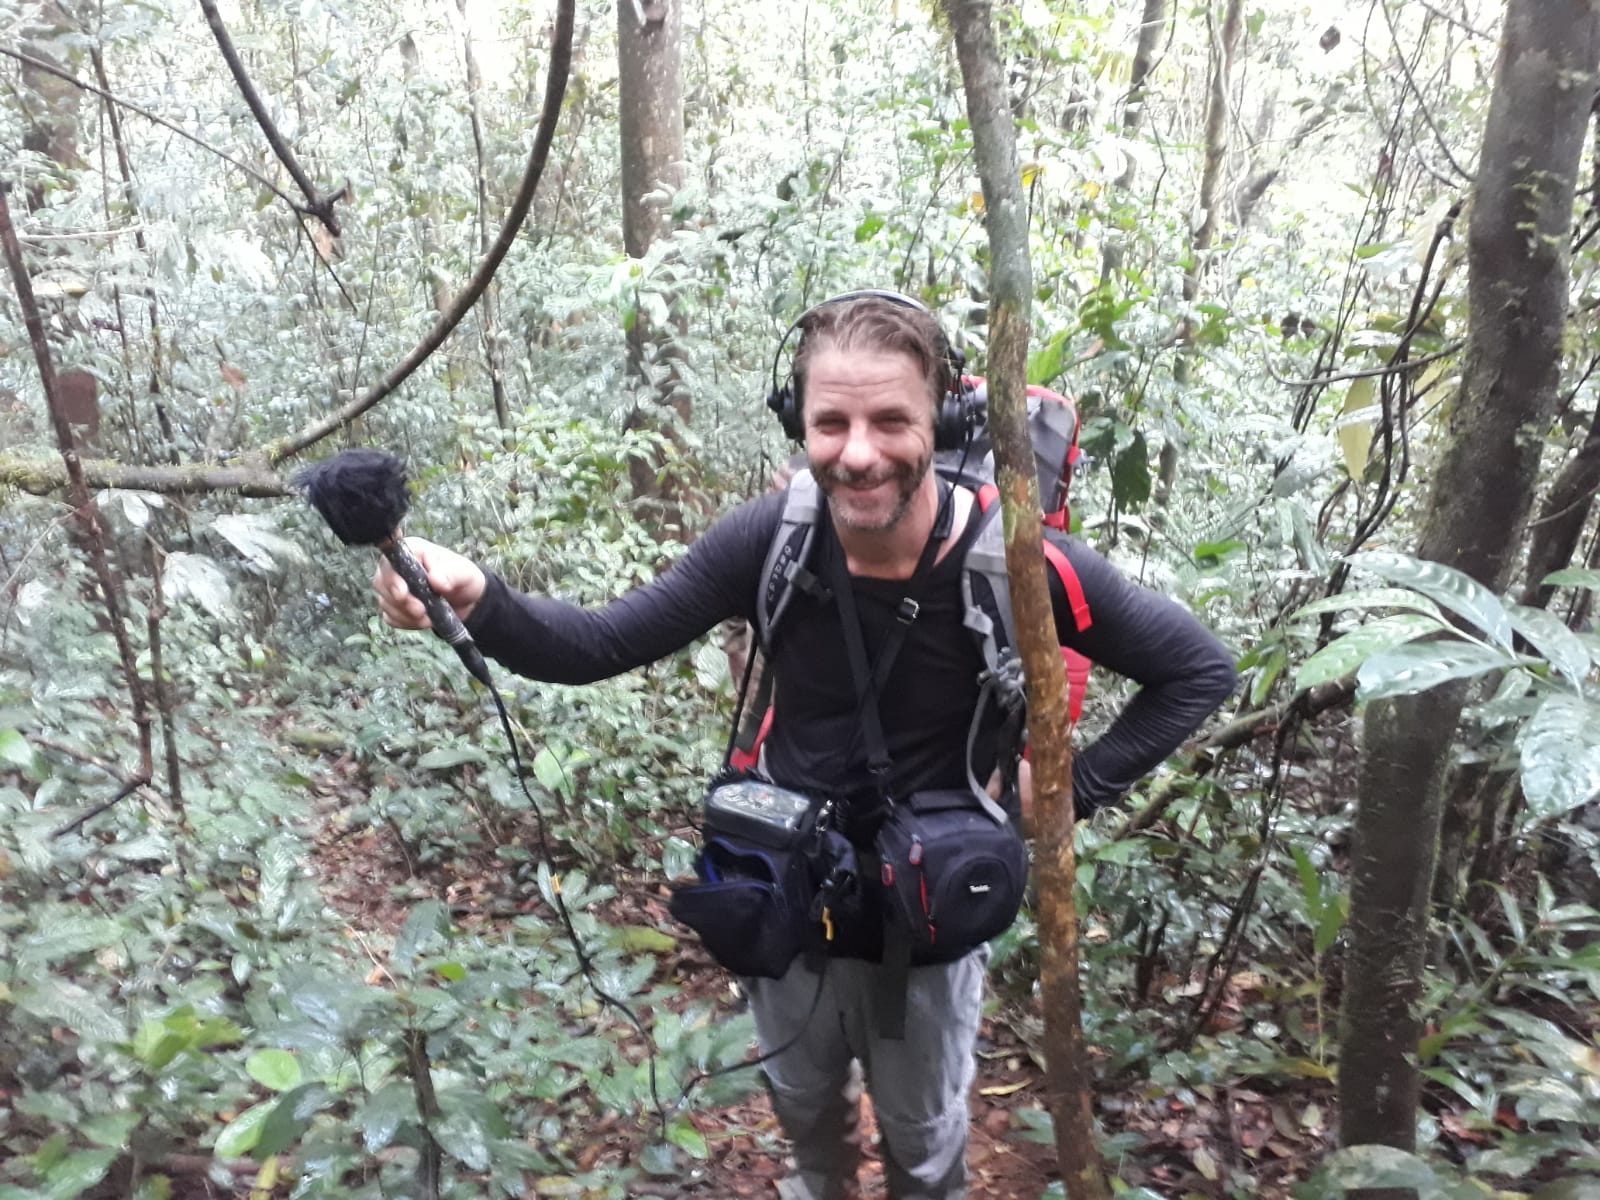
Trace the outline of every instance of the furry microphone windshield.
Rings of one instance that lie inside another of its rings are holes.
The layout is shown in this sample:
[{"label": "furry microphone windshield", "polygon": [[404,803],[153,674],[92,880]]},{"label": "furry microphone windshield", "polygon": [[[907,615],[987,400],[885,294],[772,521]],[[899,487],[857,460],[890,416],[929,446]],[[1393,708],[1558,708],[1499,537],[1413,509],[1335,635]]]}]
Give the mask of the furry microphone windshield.
[{"label": "furry microphone windshield", "polygon": [[456,613],[432,588],[422,565],[404,544],[399,530],[410,503],[404,462],[384,451],[355,449],[342,452],[301,472],[295,482],[344,545],[370,545],[380,550],[426,610],[434,633],[453,646],[470,673],[488,688],[493,686],[486,662]]}]

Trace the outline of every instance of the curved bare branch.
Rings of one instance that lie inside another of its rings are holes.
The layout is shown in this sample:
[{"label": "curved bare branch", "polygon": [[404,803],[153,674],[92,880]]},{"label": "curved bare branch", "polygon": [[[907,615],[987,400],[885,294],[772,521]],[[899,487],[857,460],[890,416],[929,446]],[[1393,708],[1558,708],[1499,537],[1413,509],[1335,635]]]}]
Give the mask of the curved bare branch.
[{"label": "curved bare branch", "polygon": [[444,342],[483,294],[519,232],[526,217],[545,166],[562,105],[570,69],[575,0],[560,0],[540,121],[519,190],[497,238],[465,288],[409,355],[365,394],[306,426],[298,433],[269,444],[264,455],[274,467],[349,424],[394,391]]}]

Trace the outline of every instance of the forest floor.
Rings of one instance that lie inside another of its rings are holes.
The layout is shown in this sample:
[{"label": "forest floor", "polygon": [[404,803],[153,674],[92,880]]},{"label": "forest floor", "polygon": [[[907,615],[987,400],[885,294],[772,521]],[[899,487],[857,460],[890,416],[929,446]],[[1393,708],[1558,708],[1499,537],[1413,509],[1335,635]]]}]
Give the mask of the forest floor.
[{"label": "forest floor", "polygon": [[[1325,1080],[1261,1083],[1236,1080],[1178,1095],[1125,1076],[1101,1087],[1093,1102],[1102,1133],[1124,1151],[1109,1165],[1123,1182],[1167,1195],[1225,1198],[1241,1194],[1237,1185],[1248,1179],[1250,1195],[1278,1200],[1332,1148],[1332,1088]],[[1055,1152],[1040,1124],[1046,1105],[1038,1041],[1043,1019],[1035,1002],[1030,1006],[995,1006],[981,1032],[968,1155],[971,1200],[1038,1200],[1055,1177]],[[348,777],[329,789],[316,865],[325,896],[357,934],[397,932],[411,904],[429,894],[444,899],[463,926],[491,923],[509,916],[499,885],[504,867],[458,859],[424,879],[413,876],[407,856],[390,830],[370,827],[340,829],[338,791],[348,795]],[[764,1093],[756,1091],[734,1106],[695,1109],[690,1118],[711,1149],[706,1161],[689,1179],[640,1186],[640,1196],[730,1198],[777,1196],[777,1181],[787,1173],[782,1137]],[[659,959],[656,980],[677,989],[684,998],[710,1001],[732,1016],[742,1004],[736,988],[689,937]],[[608,1112],[588,1126],[572,1157],[581,1170],[636,1161],[645,1136],[639,1121]],[[673,930],[660,884],[623,885],[601,915],[609,924]],[[863,1101],[862,1199],[881,1197],[883,1186],[869,1099]],[[1242,996],[1253,984],[1247,974],[1233,980]]]}]

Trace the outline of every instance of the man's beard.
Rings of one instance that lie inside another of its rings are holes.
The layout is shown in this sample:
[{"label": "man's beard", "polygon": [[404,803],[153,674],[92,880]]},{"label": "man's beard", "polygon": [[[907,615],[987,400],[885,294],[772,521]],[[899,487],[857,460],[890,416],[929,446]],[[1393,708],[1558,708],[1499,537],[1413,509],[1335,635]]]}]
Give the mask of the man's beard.
[{"label": "man's beard", "polygon": [[[896,526],[906,515],[932,463],[931,454],[914,463],[897,463],[889,469],[872,472],[855,472],[836,466],[812,470],[823,493],[830,501],[830,510],[835,519],[846,528],[860,532],[883,532]],[[885,517],[862,520],[849,510],[847,489],[851,487],[874,487],[889,482],[895,483],[895,502]],[[846,493],[841,502],[840,492]]]}]

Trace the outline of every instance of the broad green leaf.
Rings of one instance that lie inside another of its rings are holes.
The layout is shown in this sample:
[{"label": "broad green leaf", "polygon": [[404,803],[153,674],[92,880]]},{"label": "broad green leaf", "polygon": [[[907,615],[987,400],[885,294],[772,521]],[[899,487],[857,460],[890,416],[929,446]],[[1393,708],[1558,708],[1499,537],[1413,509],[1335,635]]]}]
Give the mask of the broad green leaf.
[{"label": "broad green leaf", "polygon": [[428,946],[443,939],[448,933],[448,913],[444,904],[435,898],[420,903],[411,909],[397,937],[391,958],[396,969],[409,975],[418,954]]},{"label": "broad green leaf", "polygon": [[33,766],[35,757],[33,749],[20,732],[14,729],[0,729],[0,765],[28,770]]},{"label": "broad green leaf", "polygon": [[163,584],[168,600],[193,600],[214,617],[224,619],[234,614],[234,608],[230,588],[226,576],[214,560],[207,556],[185,552],[175,552],[167,556],[163,570]]},{"label": "broad green leaf", "polygon": [[1338,893],[1324,904],[1313,934],[1313,946],[1315,955],[1323,955],[1336,941],[1348,918],[1349,904],[1349,893]]},{"label": "broad green leaf", "polygon": [[246,1060],[246,1072],[257,1082],[274,1092],[286,1092],[302,1083],[302,1070],[298,1059],[288,1051],[273,1048],[257,1051]]},{"label": "broad green leaf", "polygon": [[16,1007],[44,1020],[66,1026],[81,1039],[88,1041],[120,1041],[127,1035],[122,1021],[103,1000],[81,985],[53,976],[45,976],[15,994]]},{"label": "broad green leaf", "polygon": [[1367,701],[1423,692],[1451,680],[1465,678],[1517,665],[1524,661],[1505,652],[1472,643],[1448,641],[1431,641],[1400,646],[1369,658],[1357,671],[1358,698]]},{"label": "broad green leaf", "polygon": [[1349,477],[1359,482],[1365,473],[1374,429],[1373,397],[1376,380],[1372,377],[1353,381],[1347,393],[1340,417],[1335,424],[1335,430]]},{"label": "broad green leaf", "polygon": [[1510,618],[1499,598],[1487,588],[1466,574],[1447,566],[1388,551],[1372,551],[1351,555],[1347,560],[1352,566],[1422,593],[1469,622],[1500,645],[1510,647],[1513,634]]},{"label": "broad green leaf", "polygon": [[262,514],[226,514],[215,517],[211,526],[212,530],[225,539],[259,570],[272,571],[284,564],[305,562],[307,557],[302,548],[296,543],[279,533],[274,520]]},{"label": "broad green leaf", "polygon": [[385,1084],[367,1100],[358,1117],[358,1123],[368,1150],[374,1153],[392,1143],[403,1123],[417,1121],[417,1110],[413,1090],[408,1082],[392,1081]]},{"label": "broad green leaf", "polygon": [[1297,692],[1346,676],[1374,655],[1448,627],[1438,618],[1418,613],[1401,613],[1379,619],[1357,627],[1329,644],[1305,661],[1296,674],[1295,687]]},{"label": "broad green leaf", "polygon": [[1559,619],[1546,610],[1522,605],[1509,605],[1508,611],[1515,630],[1530,643],[1580,692],[1589,669],[1589,652],[1583,641]]},{"label": "broad green leaf", "polygon": [[1142,433],[1136,433],[1128,447],[1118,454],[1112,466],[1111,474],[1114,496],[1119,505],[1130,510],[1137,510],[1149,499],[1151,492],[1151,479],[1146,439]]},{"label": "broad green leaf", "polygon": [[534,759],[533,766],[534,775],[539,784],[552,794],[561,795],[566,792],[566,776],[560,762],[549,748],[540,748]]},{"label": "broad green leaf", "polygon": [[447,1113],[437,1122],[432,1125],[432,1131],[441,1148],[471,1170],[482,1171],[490,1166],[490,1142],[486,1131],[474,1114],[464,1109],[456,1109]]},{"label": "broad green leaf", "polygon": [[332,1095],[320,1081],[301,1084],[282,1095],[261,1127],[257,1144],[252,1151],[259,1160],[283,1152],[295,1144],[308,1127],[312,1117],[331,1103]]},{"label": "broad green leaf", "polygon": [[49,912],[39,912],[40,923],[35,932],[22,939],[17,948],[17,961],[30,970],[77,955],[93,952],[118,943],[126,932],[120,922],[108,917],[63,911],[53,907]]},{"label": "broad green leaf", "polygon": [[1321,881],[1314,865],[1303,848],[1295,846],[1290,849],[1300,881],[1308,915],[1314,922],[1322,910],[1322,894]]},{"label": "broad green leaf", "polygon": [[279,1102],[273,1098],[244,1111],[227,1124],[217,1138],[213,1153],[220,1158],[237,1158],[248,1154],[258,1143],[262,1126]]},{"label": "broad green leaf", "polygon": [[171,1029],[162,1021],[151,1020],[144,1023],[136,1033],[132,1043],[132,1049],[135,1056],[151,1073],[159,1073],[180,1054],[190,1048],[190,1040],[180,1033]]},{"label": "broad green leaf", "polygon": [[1335,1152],[1324,1161],[1318,1174],[1343,1188],[1387,1187],[1425,1189],[1433,1188],[1437,1181],[1433,1170],[1426,1162],[1414,1155],[1395,1148],[1376,1145],[1358,1145],[1344,1148]]},{"label": "broad green leaf", "polygon": [[71,1153],[50,1167],[44,1174],[45,1190],[43,1194],[50,1200],[71,1200],[100,1182],[119,1155],[116,1148],[98,1148]]},{"label": "broad green leaf", "polygon": [[1600,589],[1600,571],[1580,568],[1558,570],[1548,575],[1541,581],[1543,586],[1564,586],[1594,589]]},{"label": "broad green leaf", "polygon": [[1065,349],[1071,330],[1064,329],[1028,356],[1026,380],[1029,385],[1048,385],[1061,373]]},{"label": "broad green leaf", "polygon": [[614,929],[611,934],[611,941],[617,948],[630,953],[669,953],[677,947],[677,940],[661,930],[647,926],[627,926]]},{"label": "broad green leaf", "polygon": [[1548,698],[1519,734],[1522,783],[1530,812],[1538,819],[1566,814],[1600,794],[1600,706],[1576,696],[1558,694]]},{"label": "broad green leaf", "polygon": [[118,1111],[97,1114],[85,1119],[79,1127],[84,1136],[97,1145],[116,1150],[126,1148],[130,1135],[143,1119],[140,1113],[128,1111]]},{"label": "broad green leaf", "polygon": [[1296,611],[1291,619],[1296,621],[1330,612],[1336,613],[1379,608],[1403,608],[1427,614],[1443,620],[1442,613],[1437,604],[1423,595],[1405,588],[1377,588],[1337,594],[1314,601]]},{"label": "broad green leaf", "polygon": [[709,1156],[709,1148],[703,1135],[690,1122],[686,1117],[678,1117],[668,1127],[666,1133],[668,1140],[685,1151],[694,1158],[704,1160]]}]

